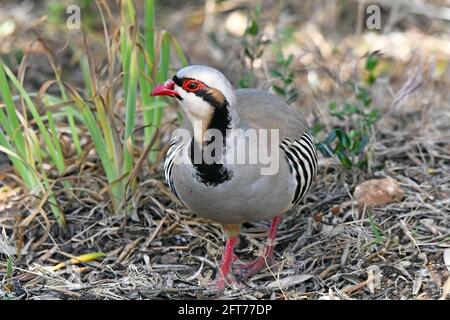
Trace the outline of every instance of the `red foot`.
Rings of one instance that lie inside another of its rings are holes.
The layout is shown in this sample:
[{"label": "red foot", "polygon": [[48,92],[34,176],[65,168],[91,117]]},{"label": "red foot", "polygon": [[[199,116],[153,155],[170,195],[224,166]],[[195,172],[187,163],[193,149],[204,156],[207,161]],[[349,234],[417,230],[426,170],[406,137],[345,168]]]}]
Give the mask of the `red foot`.
[{"label": "red foot", "polygon": [[240,281],[241,280],[245,280],[251,277],[261,271],[273,265],[275,260],[273,254],[274,244],[278,226],[281,220],[281,216],[277,216],[273,218],[268,234],[268,240],[266,246],[265,246],[263,255],[259,257],[253,261],[240,267],[238,271]]},{"label": "red foot", "polygon": [[271,254],[267,256],[260,256],[254,260],[248,263],[243,265],[238,268],[238,276],[240,280],[246,280],[263,270],[274,265],[275,260],[273,254]]},{"label": "red foot", "polygon": [[224,292],[224,291],[227,287],[238,288],[242,287],[242,285],[235,280],[234,276],[230,273],[225,277],[223,277],[219,274],[215,280],[209,284],[208,292],[212,293],[216,293],[220,294]]},{"label": "red foot", "polygon": [[233,251],[238,239],[235,235],[234,237],[229,237],[226,242],[225,249],[222,261],[219,272],[217,276],[217,279],[213,282],[212,286],[212,290],[216,289],[219,293],[223,292],[225,288],[229,283],[233,282],[232,275],[230,274],[230,270],[232,262],[237,258]]},{"label": "red foot", "polygon": [[231,277],[227,276],[228,279],[226,279],[220,275],[219,276],[214,282],[213,280],[213,282],[210,289],[217,292],[218,293],[223,293],[223,290],[224,292],[226,286],[227,286],[233,282],[233,280],[229,279]]}]

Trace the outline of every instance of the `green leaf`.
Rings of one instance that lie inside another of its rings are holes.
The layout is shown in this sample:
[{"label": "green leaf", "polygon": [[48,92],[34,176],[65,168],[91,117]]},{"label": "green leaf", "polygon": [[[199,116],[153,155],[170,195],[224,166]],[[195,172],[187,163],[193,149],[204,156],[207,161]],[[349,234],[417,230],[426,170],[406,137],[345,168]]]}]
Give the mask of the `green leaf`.
[{"label": "green leaf", "polygon": [[350,147],[351,143],[349,138],[345,132],[341,129],[336,129],[336,135],[339,141],[342,145],[343,147],[348,148]]},{"label": "green leaf", "polygon": [[247,33],[253,36],[255,36],[257,35],[259,31],[259,27],[257,21],[254,19],[252,19],[248,28],[247,29]]},{"label": "green leaf", "polygon": [[247,88],[251,87],[253,82],[255,78],[254,74],[251,72],[242,77],[239,81],[239,87],[242,88]]},{"label": "green leaf", "polygon": [[325,126],[322,123],[318,122],[312,127],[311,131],[313,136],[314,136],[318,135],[316,134],[323,130]]},{"label": "green leaf", "polygon": [[349,103],[345,103],[344,106],[344,111],[347,115],[351,115],[360,113],[359,109],[354,105]]},{"label": "green leaf", "polygon": [[289,54],[288,58],[285,60],[283,66],[286,68],[288,68],[291,64],[293,62],[294,56],[293,54]]},{"label": "green leaf", "polygon": [[330,147],[322,142],[321,142],[317,144],[316,145],[317,150],[323,154],[324,156],[329,158],[333,156],[333,152]]},{"label": "green leaf", "polygon": [[383,241],[379,228],[374,221],[374,220],[370,211],[369,209],[368,211],[368,215],[369,221],[371,228],[372,232],[374,235],[376,239],[377,244],[382,245],[383,243]]},{"label": "green leaf", "polygon": [[369,125],[373,125],[374,123],[378,121],[379,117],[379,110],[377,109],[373,109],[368,115],[367,120],[369,124]]},{"label": "green leaf", "polygon": [[337,151],[336,154],[340,161],[343,166],[347,169],[352,169],[353,165],[350,159],[341,151]]},{"label": "green leaf", "polygon": [[358,132],[352,129],[348,134],[348,137],[352,140],[353,140],[357,137],[358,133]]},{"label": "green leaf", "polygon": [[357,155],[358,153],[359,148],[360,150],[361,141],[360,139],[352,139],[352,143],[350,149],[350,151],[352,155]]},{"label": "green leaf", "polygon": [[278,65],[283,66],[284,62],[284,56],[282,52],[281,48],[278,47],[276,51],[276,53],[275,60]]},{"label": "green leaf", "polygon": [[336,131],[337,130],[333,129],[324,140],[323,143],[327,145],[330,145],[336,138]]},{"label": "green leaf", "polygon": [[[286,85],[288,85],[292,83],[294,79],[293,74],[288,74],[287,77],[283,78],[285,79],[283,80]],[[295,91],[295,87],[293,90]]]},{"label": "green leaf", "polygon": [[379,57],[376,55],[372,55],[374,54],[370,55],[369,55],[366,61],[366,67],[365,65],[366,70],[371,71],[373,71],[375,69],[379,62]]},{"label": "green leaf", "polygon": [[329,106],[328,106],[331,111],[333,111],[337,110],[337,103],[334,101],[333,101],[329,103]]},{"label": "green leaf", "polygon": [[345,120],[344,114],[345,113],[341,111],[339,112],[330,112],[330,116],[331,115],[340,119],[341,120]]},{"label": "green leaf", "polygon": [[270,69],[270,74],[275,77],[279,78],[283,78],[283,74],[279,71],[276,69]]},{"label": "green leaf", "polygon": [[254,56],[247,47],[245,47],[244,52],[245,55],[249,58],[253,60],[255,58]]},{"label": "green leaf", "polygon": [[285,96],[285,90],[282,88],[276,85],[273,85],[272,87],[276,94],[280,95],[281,96]]},{"label": "green leaf", "polygon": [[357,93],[356,98],[363,103],[366,107],[369,105],[370,105],[372,99],[371,96],[370,92],[366,89],[362,87],[358,87],[357,89]]},{"label": "green leaf", "polygon": [[358,144],[355,143],[351,150],[354,155],[357,155],[361,153],[369,142],[370,140],[369,136],[367,135],[363,135],[361,139],[362,140],[358,140]]},{"label": "green leaf", "polygon": [[371,85],[375,83],[376,81],[376,76],[372,73],[370,73],[367,78],[366,80],[369,85]]},{"label": "green leaf", "polygon": [[356,166],[361,169],[366,168],[367,168],[368,162],[368,158],[366,153],[362,159],[357,162]]},{"label": "green leaf", "polygon": [[293,102],[297,100],[296,99],[298,98],[298,93],[296,92],[290,92],[288,95],[287,102],[288,104]]}]

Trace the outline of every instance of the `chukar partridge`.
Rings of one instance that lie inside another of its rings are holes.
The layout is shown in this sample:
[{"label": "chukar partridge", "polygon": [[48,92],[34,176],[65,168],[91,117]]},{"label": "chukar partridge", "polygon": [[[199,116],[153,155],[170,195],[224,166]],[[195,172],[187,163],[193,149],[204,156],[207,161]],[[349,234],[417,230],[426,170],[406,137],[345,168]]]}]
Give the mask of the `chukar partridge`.
[{"label": "chukar partridge", "polygon": [[[255,274],[273,262],[273,252],[277,228],[283,214],[298,204],[309,190],[317,170],[317,155],[311,136],[301,115],[289,106],[281,99],[269,93],[253,89],[243,89],[235,90],[223,74],[214,68],[198,65],[193,65],[181,69],[170,79],[153,89],[151,96],[169,96],[177,99],[186,117],[184,128],[190,135],[186,138],[181,134],[175,135],[166,156],[164,169],[167,182],[171,190],[186,207],[196,214],[214,221],[220,224],[226,236],[225,249],[216,284],[218,290],[222,291],[228,282],[231,266],[236,257],[233,251],[238,239],[242,223],[267,219],[272,219],[267,243],[262,255],[252,262],[241,267],[240,278],[245,279]],[[273,172],[263,172],[269,166],[261,160],[253,161],[248,160],[255,153],[259,155],[271,153],[272,159],[275,163]],[[215,151],[211,151],[214,161],[204,159],[207,150],[214,142],[218,143]],[[237,156],[245,154],[245,161],[236,161],[233,155],[228,158],[233,151]],[[270,135],[268,131],[278,133],[278,137]],[[210,132],[217,133],[213,138]]]}]

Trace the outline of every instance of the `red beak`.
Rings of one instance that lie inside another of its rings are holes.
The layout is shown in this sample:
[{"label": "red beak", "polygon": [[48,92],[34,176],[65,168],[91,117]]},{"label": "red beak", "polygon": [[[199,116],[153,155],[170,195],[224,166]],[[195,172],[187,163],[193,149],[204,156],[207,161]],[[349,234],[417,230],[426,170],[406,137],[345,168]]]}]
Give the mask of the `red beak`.
[{"label": "red beak", "polygon": [[174,89],[175,84],[172,80],[168,79],[165,83],[155,86],[150,95],[153,96],[164,96],[179,97],[179,94]]}]

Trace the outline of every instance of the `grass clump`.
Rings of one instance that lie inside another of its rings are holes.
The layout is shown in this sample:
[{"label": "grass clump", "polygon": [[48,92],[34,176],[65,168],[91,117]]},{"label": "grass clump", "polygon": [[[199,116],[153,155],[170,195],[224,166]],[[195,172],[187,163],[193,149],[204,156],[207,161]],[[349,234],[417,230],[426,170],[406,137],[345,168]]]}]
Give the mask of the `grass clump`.
[{"label": "grass clump", "polygon": [[[163,100],[149,96],[154,83],[166,80],[171,66],[170,56],[173,49],[182,66],[188,63],[177,40],[166,31],[157,29],[155,22],[155,6],[153,0],[144,1],[143,23],[139,26],[135,4],[132,0],[122,0],[120,8],[120,18],[111,17],[111,10],[105,2],[97,1],[96,6],[101,17],[106,53],[106,62],[99,66],[89,48],[89,34],[84,36],[84,48],[73,48],[79,57],[79,67],[83,75],[84,89],[63,81],[61,73],[49,51],[49,59],[55,74],[55,79],[44,83],[38,93],[26,91],[23,84],[27,54],[23,57],[18,77],[0,60],[0,92],[4,108],[0,108],[0,150],[9,157],[24,186],[34,195],[49,205],[59,225],[65,227],[64,213],[55,196],[55,186],[60,185],[67,198],[76,198],[76,184],[73,180],[64,178],[70,168],[73,172],[73,165],[80,167],[93,149],[100,162],[109,195],[111,213],[128,208],[127,201],[136,189],[136,158],[146,150],[149,162],[156,162],[159,148],[158,133],[163,115]],[[70,139],[68,144],[75,149],[75,154],[66,154],[62,140],[68,128]],[[53,85],[57,86],[59,94],[48,94],[48,89]],[[137,127],[137,111],[142,112],[142,125]],[[136,132],[142,129],[144,133],[143,140],[137,138]]]}]

